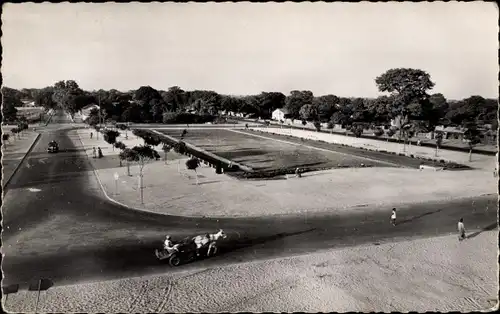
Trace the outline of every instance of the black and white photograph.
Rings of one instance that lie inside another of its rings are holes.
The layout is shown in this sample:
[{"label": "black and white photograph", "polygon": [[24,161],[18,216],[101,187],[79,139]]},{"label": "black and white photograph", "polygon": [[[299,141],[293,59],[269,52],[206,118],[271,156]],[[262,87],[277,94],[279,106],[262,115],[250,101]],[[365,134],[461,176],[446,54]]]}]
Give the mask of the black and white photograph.
[{"label": "black and white photograph", "polygon": [[462,312],[498,310],[499,288],[498,212],[499,8],[495,2],[474,1],[398,2],[198,2],[6,3],[2,5],[1,113],[2,225],[1,239],[2,309],[8,313],[122,313],[339,312]]}]

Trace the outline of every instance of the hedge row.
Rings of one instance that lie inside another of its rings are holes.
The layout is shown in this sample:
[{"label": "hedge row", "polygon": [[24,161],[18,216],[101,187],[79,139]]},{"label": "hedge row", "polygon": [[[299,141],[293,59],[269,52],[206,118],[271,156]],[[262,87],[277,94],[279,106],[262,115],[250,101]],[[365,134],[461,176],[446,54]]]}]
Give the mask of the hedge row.
[{"label": "hedge row", "polygon": [[214,122],[217,117],[213,115],[201,115],[189,113],[179,113],[171,112],[163,114],[163,123],[168,124],[197,124],[210,122]]},{"label": "hedge row", "polygon": [[[196,150],[186,145],[181,141],[177,141],[173,140],[168,137],[162,137],[162,142],[170,145],[175,148],[177,148],[176,151],[181,154],[190,157],[195,157],[199,159],[203,163],[207,165],[211,165],[211,166],[216,168],[218,167],[223,168],[225,172],[231,172],[240,171],[240,168],[236,165],[233,164],[230,169],[229,164],[228,164],[216,158],[205,153],[206,152]],[[148,133],[152,136],[153,135],[158,136],[160,135],[154,133],[149,130],[141,130],[141,134]]]}]

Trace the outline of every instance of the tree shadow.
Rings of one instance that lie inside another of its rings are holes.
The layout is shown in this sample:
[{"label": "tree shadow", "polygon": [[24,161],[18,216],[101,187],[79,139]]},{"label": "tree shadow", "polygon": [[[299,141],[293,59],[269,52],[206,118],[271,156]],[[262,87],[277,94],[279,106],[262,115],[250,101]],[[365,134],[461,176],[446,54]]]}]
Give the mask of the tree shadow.
[{"label": "tree shadow", "polygon": [[482,229],[471,234],[466,236],[466,239],[470,239],[475,237],[482,233],[482,232],[489,231],[493,230],[497,228],[498,224],[499,223],[495,222],[483,228]]},{"label": "tree shadow", "polygon": [[403,224],[408,223],[421,218],[432,214],[437,213],[442,211],[442,209],[437,209],[439,210],[427,212],[416,216],[405,220],[399,221],[396,223],[399,225]]},{"label": "tree shadow", "polygon": [[239,250],[263,244],[281,239],[288,237],[299,235],[315,231],[317,228],[311,228],[309,229],[295,232],[285,233],[279,233],[274,235],[262,237],[252,238],[243,238],[234,240],[229,238],[228,241],[224,241],[224,240],[217,244],[218,248],[218,252],[217,255],[220,256]]}]

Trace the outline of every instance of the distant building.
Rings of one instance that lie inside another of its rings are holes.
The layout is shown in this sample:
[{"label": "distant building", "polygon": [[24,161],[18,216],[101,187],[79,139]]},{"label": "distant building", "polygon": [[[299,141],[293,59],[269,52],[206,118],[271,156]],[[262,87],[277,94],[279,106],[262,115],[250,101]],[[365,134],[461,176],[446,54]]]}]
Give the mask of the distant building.
[{"label": "distant building", "polygon": [[438,133],[442,133],[443,135],[443,139],[454,139],[463,140],[464,138],[464,130],[461,128],[456,127],[452,127],[436,126],[435,128],[435,132]]},{"label": "distant building", "polygon": [[284,120],[289,117],[289,112],[287,109],[283,108],[278,108],[272,112],[272,120],[280,121],[281,120],[285,121]]}]

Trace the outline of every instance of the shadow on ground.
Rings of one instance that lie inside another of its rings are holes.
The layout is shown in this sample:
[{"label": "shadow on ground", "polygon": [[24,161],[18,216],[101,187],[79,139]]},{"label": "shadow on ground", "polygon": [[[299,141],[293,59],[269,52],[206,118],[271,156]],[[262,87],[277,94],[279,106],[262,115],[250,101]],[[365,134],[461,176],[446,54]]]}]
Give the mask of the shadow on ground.
[{"label": "shadow on ground", "polygon": [[480,230],[473,233],[467,236],[466,235],[466,239],[470,239],[475,237],[479,235],[484,232],[489,231],[491,231],[497,228],[498,224],[497,222],[488,225]]}]

